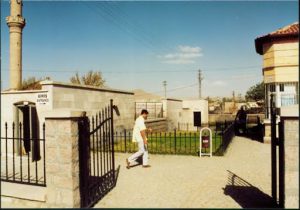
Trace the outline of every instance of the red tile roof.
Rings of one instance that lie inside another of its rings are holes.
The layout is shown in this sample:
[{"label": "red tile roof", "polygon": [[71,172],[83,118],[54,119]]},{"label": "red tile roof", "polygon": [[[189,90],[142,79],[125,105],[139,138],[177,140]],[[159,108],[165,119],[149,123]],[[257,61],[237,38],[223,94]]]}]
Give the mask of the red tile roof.
[{"label": "red tile roof", "polygon": [[299,23],[297,22],[295,23],[294,23],[285,27],[281,28],[276,31],[270,33],[270,35],[274,36],[275,35],[291,34],[298,34],[299,32]]},{"label": "red tile roof", "polygon": [[297,22],[294,23],[279,29],[266,35],[261,36],[255,39],[255,42],[256,52],[262,55],[263,53],[263,45],[264,43],[273,41],[278,40],[283,40],[298,39],[299,37],[299,23]]}]

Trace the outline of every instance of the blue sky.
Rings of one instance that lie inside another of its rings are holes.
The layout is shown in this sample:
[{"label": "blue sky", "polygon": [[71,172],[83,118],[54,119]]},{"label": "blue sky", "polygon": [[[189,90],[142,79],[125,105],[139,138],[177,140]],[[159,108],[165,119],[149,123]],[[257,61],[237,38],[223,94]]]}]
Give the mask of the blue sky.
[{"label": "blue sky", "polygon": [[[38,78],[48,76],[53,80],[58,81],[68,82],[70,77],[76,73],[83,74],[90,70],[101,71],[106,81],[106,85],[112,88],[125,90],[142,89],[148,92],[163,95],[163,81],[167,80],[167,96],[178,98],[192,98],[198,96],[198,70],[201,69],[204,79],[202,83],[202,96],[231,96],[232,92],[244,94],[249,88],[262,80],[262,57],[256,53],[254,42],[255,38],[297,21],[299,10],[297,1],[174,1],[157,1],[153,2],[145,1],[48,1],[24,1],[23,14],[26,20],[26,25],[23,31],[23,79],[33,75]],[[9,31],[4,18],[9,15],[9,6],[8,1],[2,1],[1,6],[1,77],[3,90],[8,87],[9,73]]]}]

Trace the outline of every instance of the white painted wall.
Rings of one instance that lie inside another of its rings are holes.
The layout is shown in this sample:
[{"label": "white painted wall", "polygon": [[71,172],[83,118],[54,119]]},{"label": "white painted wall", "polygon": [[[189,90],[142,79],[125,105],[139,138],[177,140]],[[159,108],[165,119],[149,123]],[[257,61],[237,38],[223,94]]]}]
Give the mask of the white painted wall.
[{"label": "white painted wall", "polygon": [[208,101],[206,100],[184,100],[183,103],[183,108],[182,112],[181,123],[185,124],[189,124],[192,126],[189,126],[189,130],[198,130],[196,129],[198,128],[193,126],[194,120],[194,112],[201,112],[201,122],[202,126],[206,124],[208,124]]},{"label": "white painted wall", "polygon": [[172,130],[176,128],[177,128],[178,122],[180,122],[181,115],[182,109],[182,100],[172,99],[164,99],[162,100],[163,106],[163,117],[167,118],[168,126],[168,130]]},{"label": "white painted wall", "polygon": [[201,113],[201,117],[202,125],[208,124],[208,101],[206,100],[184,100],[168,99],[164,99],[163,101],[162,99],[163,105],[164,117],[166,117],[168,122],[168,129],[171,130],[178,128],[178,123],[180,123],[181,127],[184,123],[184,125],[188,124],[188,130],[198,130],[196,129],[198,128],[193,126],[194,118],[194,112],[196,112],[200,111]]},{"label": "white painted wall", "polygon": [[[45,112],[51,110],[51,101],[50,99],[49,103],[43,104],[37,103],[38,95],[41,94],[48,94],[48,91],[43,90],[39,90],[37,91],[14,91],[2,92],[1,95],[1,133],[2,137],[5,131],[4,129],[5,123],[6,121],[8,125],[8,135],[11,135],[11,131],[12,131],[11,127],[13,122],[18,123],[19,121],[17,112],[17,108],[14,104],[21,102],[26,102],[35,103],[36,105],[37,112],[40,123],[41,125],[45,120],[43,114]],[[40,125],[40,133],[42,128]]]},{"label": "white painted wall", "polygon": [[[12,122],[18,123],[21,121],[18,117],[18,108],[13,104],[21,102],[27,102],[34,103],[36,106],[39,123],[40,135],[42,135],[43,124],[45,121],[45,117],[49,112],[65,110],[82,111],[86,111],[89,117],[93,116],[100,111],[104,107],[110,104],[110,99],[113,99],[113,103],[118,106],[120,116],[114,115],[114,126],[116,130],[121,129],[128,129],[133,127],[134,121],[134,100],[133,93],[130,92],[112,89],[100,88],[91,87],[46,81],[42,83],[42,90],[32,91],[7,91],[1,93],[1,137],[5,137],[5,124],[7,121],[8,127],[7,131],[8,137],[12,137]],[[18,137],[18,132],[16,128],[15,132],[15,136]],[[1,145],[1,149],[6,147]],[[6,142],[0,141],[4,143]]]}]

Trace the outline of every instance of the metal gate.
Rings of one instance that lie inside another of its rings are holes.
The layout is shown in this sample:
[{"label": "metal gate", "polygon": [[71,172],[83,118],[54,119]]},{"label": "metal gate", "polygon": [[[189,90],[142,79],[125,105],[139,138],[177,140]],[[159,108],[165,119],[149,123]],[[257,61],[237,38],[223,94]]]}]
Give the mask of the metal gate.
[{"label": "metal gate", "polygon": [[[285,182],[285,176],[284,143],[284,131],[283,126],[284,126],[282,121],[278,122],[278,126],[277,128],[276,121],[276,116],[278,113],[278,109],[276,109],[274,101],[274,97],[272,93],[271,95],[270,101],[271,109],[271,181],[272,197],[274,201],[280,208],[284,208],[285,190],[284,186]],[[278,147],[278,152],[277,150]]]},{"label": "metal gate", "polygon": [[91,118],[91,123],[88,117],[81,117],[78,123],[79,127],[79,160],[80,190],[81,208],[87,208],[91,207],[106,195],[116,184],[114,151],[113,120],[113,110],[115,110],[118,116],[119,114],[118,108],[114,105],[112,99],[109,105],[100,111],[96,116]]}]

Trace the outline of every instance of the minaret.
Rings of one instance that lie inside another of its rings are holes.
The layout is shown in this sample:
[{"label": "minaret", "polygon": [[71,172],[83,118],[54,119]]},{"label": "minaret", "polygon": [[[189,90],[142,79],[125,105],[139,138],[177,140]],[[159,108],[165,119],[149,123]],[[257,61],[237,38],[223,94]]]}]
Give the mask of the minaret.
[{"label": "minaret", "polygon": [[10,0],[10,15],[6,19],[10,32],[10,89],[13,90],[18,90],[21,88],[22,82],[22,31],[25,25],[25,20],[22,16],[22,7],[23,5],[22,0]]}]

